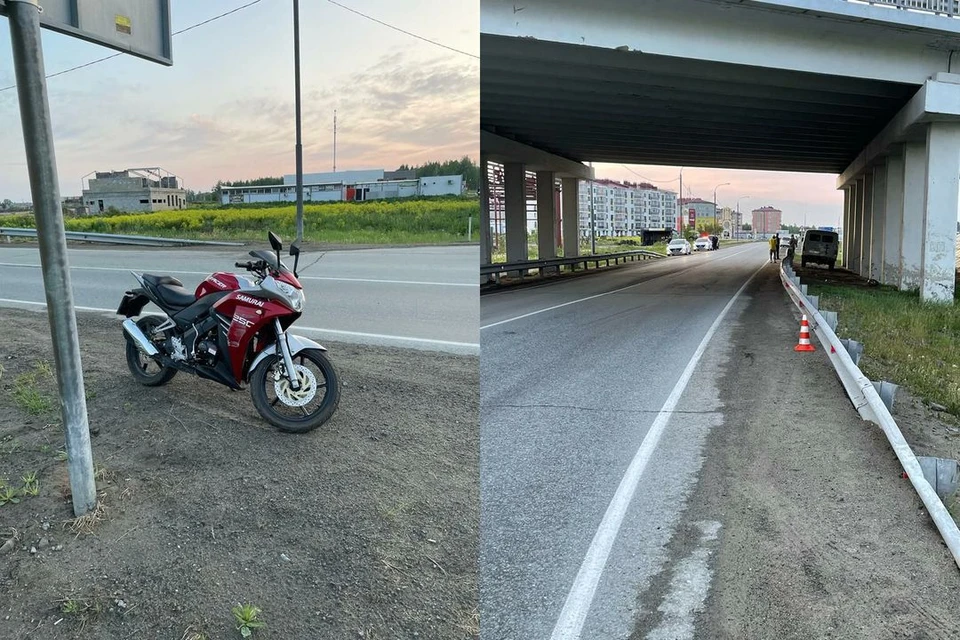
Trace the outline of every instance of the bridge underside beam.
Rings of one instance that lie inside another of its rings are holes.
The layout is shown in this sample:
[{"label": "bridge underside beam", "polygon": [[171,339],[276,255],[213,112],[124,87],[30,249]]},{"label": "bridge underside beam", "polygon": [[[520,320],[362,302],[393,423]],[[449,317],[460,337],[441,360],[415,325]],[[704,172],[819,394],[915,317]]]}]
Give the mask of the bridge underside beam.
[{"label": "bridge underside beam", "polygon": [[751,66],[496,35],[481,35],[481,130],[516,140],[562,157],[584,161],[839,173],[915,93],[918,85],[781,69]]}]

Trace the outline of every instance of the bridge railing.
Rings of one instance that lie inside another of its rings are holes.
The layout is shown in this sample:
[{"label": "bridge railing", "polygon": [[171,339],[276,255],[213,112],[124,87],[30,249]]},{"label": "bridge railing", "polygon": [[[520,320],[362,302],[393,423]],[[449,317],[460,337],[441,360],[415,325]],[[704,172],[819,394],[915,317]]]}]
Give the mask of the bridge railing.
[{"label": "bridge railing", "polygon": [[645,250],[630,251],[604,254],[593,254],[571,257],[489,264],[481,266],[480,271],[481,275],[498,283],[504,274],[511,274],[521,278],[531,271],[536,270],[542,276],[545,271],[558,272],[562,266],[575,271],[579,267],[586,270],[589,264],[593,264],[594,268],[599,268],[602,262],[605,266],[616,265],[630,261],[665,258],[663,254]]},{"label": "bridge railing", "polygon": [[843,0],[848,2],[854,1],[860,4],[865,4],[885,6],[903,10],[912,10],[932,13],[949,16],[956,16],[960,15],[960,0]]}]

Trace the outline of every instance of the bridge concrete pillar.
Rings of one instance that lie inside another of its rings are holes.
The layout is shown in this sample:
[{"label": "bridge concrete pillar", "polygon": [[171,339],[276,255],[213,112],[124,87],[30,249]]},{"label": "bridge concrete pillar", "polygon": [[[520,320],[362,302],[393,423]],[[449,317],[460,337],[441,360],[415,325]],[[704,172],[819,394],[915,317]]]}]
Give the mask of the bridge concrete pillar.
[{"label": "bridge concrete pillar", "polygon": [[856,204],[856,194],[857,190],[856,181],[853,181],[845,186],[844,207],[843,234],[842,264],[845,268],[850,269],[855,208]]},{"label": "bridge concrete pillar", "polygon": [[479,171],[480,173],[480,219],[479,224],[480,246],[481,251],[480,256],[480,261],[481,265],[487,265],[492,263],[492,241],[489,200],[488,169],[488,160],[485,154],[481,154]]},{"label": "bridge concrete pillar", "polygon": [[551,171],[538,171],[536,175],[537,193],[537,226],[539,259],[550,259],[556,257],[556,232],[555,173]]},{"label": "bridge concrete pillar", "polygon": [[850,259],[848,263],[848,268],[853,272],[859,274],[862,260],[862,231],[864,206],[865,184],[865,180],[864,176],[859,176],[855,182],[855,197],[851,227],[850,250]]},{"label": "bridge concrete pillar", "polygon": [[508,263],[528,260],[526,213],[525,172],[525,166],[520,163],[505,163],[504,168],[505,224],[506,242],[506,260]]},{"label": "bridge concrete pillar", "polygon": [[565,257],[575,257],[579,255],[579,179],[574,177],[563,177],[561,181],[562,200],[561,204],[563,253]]},{"label": "bridge concrete pillar", "polygon": [[956,226],[960,184],[960,122],[936,121],[928,124],[926,150],[926,179],[923,224],[923,236],[921,300],[942,303],[952,304],[954,300],[956,262],[955,251]]},{"label": "bridge concrete pillar", "polygon": [[901,276],[899,287],[902,291],[920,287],[922,272],[923,220],[925,207],[926,171],[926,150],[924,142],[905,142],[904,150],[903,223],[901,241]]},{"label": "bridge concrete pillar", "polygon": [[874,184],[874,173],[872,168],[865,171],[863,178],[864,197],[862,202],[860,232],[858,240],[860,258],[858,272],[861,277],[869,277],[872,224]]},{"label": "bridge concrete pillar", "polygon": [[898,148],[887,157],[886,168],[885,218],[883,236],[883,258],[881,275],[879,279],[884,284],[899,286],[900,281],[901,255],[901,240],[903,229],[903,207],[904,165],[903,150]]},{"label": "bridge concrete pillar", "polygon": [[870,255],[869,269],[866,275],[871,279],[879,281],[882,273],[884,256],[884,235],[886,212],[886,195],[888,174],[886,163],[874,168],[873,185],[873,199],[871,220]]}]

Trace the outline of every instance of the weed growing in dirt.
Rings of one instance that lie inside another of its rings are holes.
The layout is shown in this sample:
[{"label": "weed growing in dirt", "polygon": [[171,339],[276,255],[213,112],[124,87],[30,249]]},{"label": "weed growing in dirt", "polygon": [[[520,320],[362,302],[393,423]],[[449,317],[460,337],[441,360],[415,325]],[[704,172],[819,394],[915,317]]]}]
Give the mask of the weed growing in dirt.
[{"label": "weed growing in dirt", "polygon": [[23,485],[22,489],[23,495],[37,496],[39,493],[39,482],[36,472],[30,472],[22,476]]},{"label": "weed growing in dirt", "polygon": [[101,613],[103,609],[103,605],[99,598],[92,597],[86,598],[65,598],[58,601],[61,613],[79,623],[79,631],[82,632],[88,621]]},{"label": "weed growing in dirt", "polygon": [[7,503],[16,504],[20,502],[20,492],[15,488],[6,486],[2,486],[0,489],[0,506],[6,505]]},{"label": "weed growing in dirt", "polygon": [[249,604],[239,605],[233,607],[232,612],[238,625],[237,628],[240,632],[242,637],[246,638],[251,636],[256,628],[266,627],[266,624],[258,619],[261,612],[259,608],[254,605]]},{"label": "weed growing in dirt", "polygon": [[53,373],[49,364],[44,361],[38,361],[32,370],[17,376],[14,382],[13,398],[18,407],[30,415],[41,415],[50,411],[54,407],[51,397],[41,392],[38,386],[53,379]]}]

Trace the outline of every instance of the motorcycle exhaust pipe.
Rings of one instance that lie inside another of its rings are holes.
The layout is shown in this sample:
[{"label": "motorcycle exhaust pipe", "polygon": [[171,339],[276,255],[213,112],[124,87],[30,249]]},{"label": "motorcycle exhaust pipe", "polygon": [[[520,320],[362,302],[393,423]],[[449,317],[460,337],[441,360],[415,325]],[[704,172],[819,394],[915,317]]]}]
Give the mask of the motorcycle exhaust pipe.
[{"label": "motorcycle exhaust pipe", "polygon": [[151,342],[141,330],[132,318],[129,318],[122,323],[125,334],[132,340],[139,350],[149,357],[153,357],[158,355],[159,351]]}]

